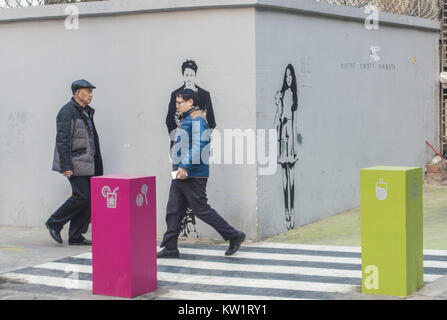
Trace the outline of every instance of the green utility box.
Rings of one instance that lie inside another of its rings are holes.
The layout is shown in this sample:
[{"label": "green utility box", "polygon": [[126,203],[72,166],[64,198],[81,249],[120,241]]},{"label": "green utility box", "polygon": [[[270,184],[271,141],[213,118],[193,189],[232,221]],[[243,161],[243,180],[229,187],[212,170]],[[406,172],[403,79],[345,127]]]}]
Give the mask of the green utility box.
[{"label": "green utility box", "polygon": [[406,296],[417,290],[423,286],[423,242],[422,167],[405,167],[380,166],[361,169],[360,176],[361,216],[361,247],[362,269],[362,292],[365,293],[398,296]]}]

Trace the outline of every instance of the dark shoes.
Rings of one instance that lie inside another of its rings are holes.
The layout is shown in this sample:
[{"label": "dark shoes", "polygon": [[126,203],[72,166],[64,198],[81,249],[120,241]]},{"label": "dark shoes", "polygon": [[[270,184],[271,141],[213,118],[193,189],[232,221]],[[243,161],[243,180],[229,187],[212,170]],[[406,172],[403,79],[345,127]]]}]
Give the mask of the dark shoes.
[{"label": "dark shoes", "polygon": [[57,242],[61,244],[63,243],[63,241],[61,237],[60,232],[57,231],[53,229],[49,226],[48,222],[46,222],[45,225],[46,227],[49,231],[51,237]]},{"label": "dark shoes", "polygon": [[[238,231],[238,235],[235,239],[231,240],[230,241],[229,248],[226,250],[225,255],[228,256],[232,255],[237,252],[240,248],[241,244],[242,244],[246,237],[245,233]],[[157,258],[179,258],[180,254],[178,249],[170,249],[164,248],[159,252],[157,254]]]},{"label": "dark shoes", "polygon": [[82,239],[74,240],[69,240],[69,245],[92,245],[92,242],[91,241],[84,238],[80,238]]},{"label": "dark shoes", "polygon": [[[63,243],[63,241],[60,234],[60,231],[56,231],[55,229],[51,228],[48,222],[46,222],[45,225],[46,227],[49,231],[51,237],[57,242],[61,244]],[[82,238],[74,240],[69,240],[69,245],[90,245],[93,243],[92,242],[82,237]]]},{"label": "dark shoes", "polygon": [[239,234],[236,239],[232,240],[230,240],[229,248],[226,250],[225,255],[228,256],[232,255],[238,251],[242,243],[245,239],[246,237],[245,233],[241,232],[239,232]]},{"label": "dark shoes", "polygon": [[164,249],[157,253],[157,258],[179,258],[180,254],[178,249],[170,249],[164,248]]}]

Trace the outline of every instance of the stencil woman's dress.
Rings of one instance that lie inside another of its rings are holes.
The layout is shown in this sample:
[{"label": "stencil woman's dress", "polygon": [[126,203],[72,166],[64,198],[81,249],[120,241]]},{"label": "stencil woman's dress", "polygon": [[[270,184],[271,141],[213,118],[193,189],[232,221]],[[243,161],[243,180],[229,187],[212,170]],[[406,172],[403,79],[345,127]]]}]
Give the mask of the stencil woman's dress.
[{"label": "stencil woman's dress", "polygon": [[297,155],[297,146],[298,142],[297,125],[296,127],[298,101],[297,96],[297,83],[295,73],[293,66],[290,63],[286,68],[283,81],[282,89],[276,92],[275,97],[275,103],[277,107],[277,111],[275,117],[275,124],[278,134],[278,156],[277,163],[281,164],[282,170],[283,185],[285,209],[285,217],[288,230],[293,229],[295,225],[294,194],[295,191],[294,186],[294,168],[295,164],[298,160]]}]

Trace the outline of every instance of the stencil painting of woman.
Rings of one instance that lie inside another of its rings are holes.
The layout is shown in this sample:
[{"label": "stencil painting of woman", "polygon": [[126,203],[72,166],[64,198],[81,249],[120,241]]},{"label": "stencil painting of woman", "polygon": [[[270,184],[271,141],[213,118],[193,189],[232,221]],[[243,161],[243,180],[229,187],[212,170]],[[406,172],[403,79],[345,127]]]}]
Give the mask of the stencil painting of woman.
[{"label": "stencil painting of woman", "polygon": [[294,68],[290,63],[285,70],[282,87],[275,95],[275,104],[277,108],[275,119],[275,125],[278,135],[278,152],[277,163],[281,165],[283,185],[286,224],[288,230],[295,228],[294,187],[295,180],[294,173],[294,168],[295,164],[298,160],[297,155],[297,148],[299,136],[297,132],[297,111],[298,105],[297,82]]}]

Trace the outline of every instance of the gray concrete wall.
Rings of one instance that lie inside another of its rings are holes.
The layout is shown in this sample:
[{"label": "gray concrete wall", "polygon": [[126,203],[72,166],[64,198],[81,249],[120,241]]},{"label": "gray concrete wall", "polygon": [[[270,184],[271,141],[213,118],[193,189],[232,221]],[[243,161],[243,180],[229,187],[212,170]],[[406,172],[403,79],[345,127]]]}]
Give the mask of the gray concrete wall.
[{"label": "gray concrete wall", "polygon": [[[69,100],[71,81],[84,77],[97,86],[92,104],[97,111],[95,121],[99,132],[106,174],[130,174],[153,175],[157,177],[158,234],[162,235],[166,227],[164,218],[170,179],[169,141],[165,120],[171,92],[182,85],[181,64],[187,59],[194,59],[198,65],[197,84],[211,93],[218,129],[255,127],[255,91],[254,8],[209,8],[196,10],[160,10],[171,5],[191,5],[194,1],[150,1],[144,6],[143,1],[109,1],[102,3],[87,3],[78,5],[81,14],[78,30],[66,30],[64,26],[64,5],[34,8],[2,10],[0,17],[0,37],[2,45],[0,52],[0,107],[0,173],[2,180],[0,187],[0,224],[14,226],[43,226],[44,222],[70,194],[69,184],[60,174],[50,171],[56,131],[55,118],[59,108]],[[250,238],[256,238],[256,165],[240,166],[216,165],[211,168],[207,197],[214,208],[235,227],[245,230]],[[219,237],[214,230],[199,221],[196,227],[200,237]]]},{"label": "gray concrete wall", "polygon": [[[170,93],[182,85],[180,65],[188,58],[198,63],[197,84],[210,91],[219,132],[224,136],[224,129],[272,129],[276,109],[274,95],[281,87],[286,66],[290,63],[295,67],[298,83],[297,127],[303,141],[297,149],[299,161],[294,166],[296,227],[356,206],[359,202],[359,169],[373,165],[400,165],[423,166],[432,154],[424,144],[425,139],[437,145],[438,54],[437,47],[439,23],[418,18],[380,14],[380,30],[365,30],[363,10],[303,0],[155,0],[114,0],[77,4],[80,17],[78,30],[67,30],[64,26],[67,5],[0,10],[0,68],[0,173],[3,179],[0,185],[0,225],[43,226],[44,221],[71,194],[67,180],[50,170],[55,139],[55,117],[58,110],[70,97],[70,84],[75,79],[86,78],[97,86],[92,104],[97,110],[95,121],[100,135],[106,173],[157,175],[157,226],[159,236],[165,231],[164,217],[170,181],[169,145],[165,120]],[[259,175],[260,165],[212,164],[208,192],[210,203],[236,228],[244,230],[250,239],[257,239],[285,231],[283,184],[281,167],[272,175]],[[199,221],[190,237],[219,238],[214,230]],[[370,63],[370,46],[378,46],[380,60],[367,70],[362,65]]]},{"label": "gray concrete wall", "polygon": [[[436,23],[421,25],[422,19],[402,21],[402,17],[390,15],[379,15],[379,30],[367,30],[364,25],[365,14],[359,9],[338,7],[335,12],[328,6],[318,12],[316,4],[311,8],[315,14],[310,15],[300,6],[293,7],[291,1],[283,1],[289,4],[288,10],[258,9],[256,15],[257,121],[257,128],[272,128],[276,109],[274,95],[281,88],[286,67],[290,62],[295,68],[298,91],[297,130],[303,141],[297,148],[298,160],[294,166],[295,198],[295,217],[297,227],[359,205],[359,169],[375,165],[423,166],[434,154],[425,144],[426,139],[437,146],[439,65],[438,48],[439,31]],[[279,164],[277,172],[269,176],[258,176],[258,195],[259,239],[287,230],[282,170]],[[372,46],[380,47],[378,61],[371,61],[370,50]],[[347,17],[342,18],[344,9]]]}]

